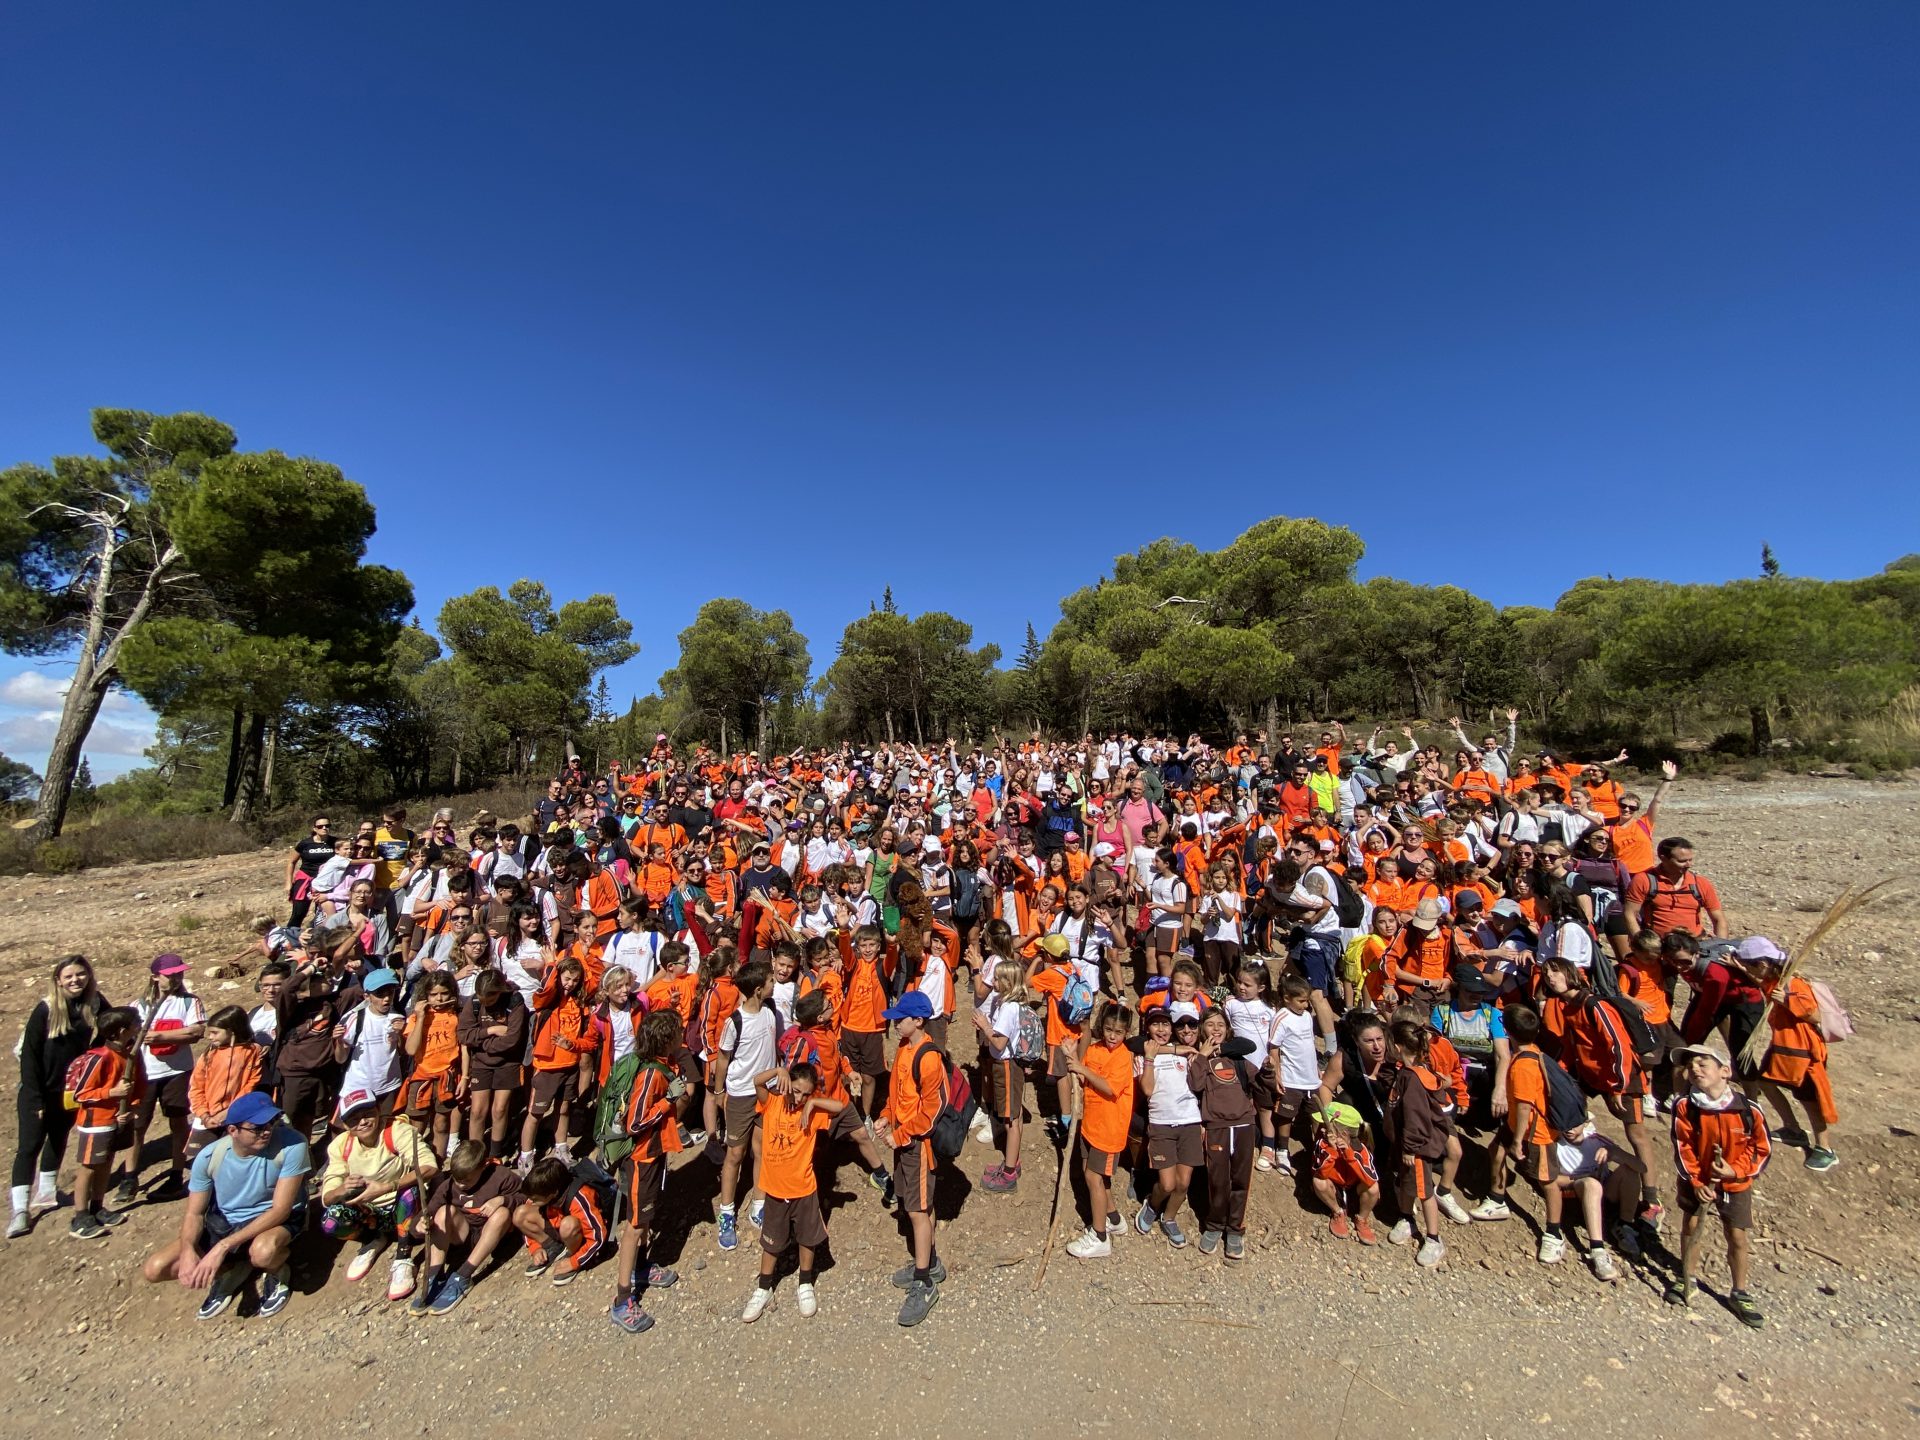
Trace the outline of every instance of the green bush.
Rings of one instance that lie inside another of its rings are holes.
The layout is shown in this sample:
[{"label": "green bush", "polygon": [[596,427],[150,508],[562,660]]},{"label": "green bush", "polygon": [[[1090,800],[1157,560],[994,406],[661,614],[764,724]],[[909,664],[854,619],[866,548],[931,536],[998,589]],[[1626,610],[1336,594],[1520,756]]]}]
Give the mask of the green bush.
[{"label": "green bush", "polygon": [[33,852],[34,863],[33,868],[48,874],[63,874],[76,872],[86,864],[81,848],[63,841],[56,840],[42,843]]}]

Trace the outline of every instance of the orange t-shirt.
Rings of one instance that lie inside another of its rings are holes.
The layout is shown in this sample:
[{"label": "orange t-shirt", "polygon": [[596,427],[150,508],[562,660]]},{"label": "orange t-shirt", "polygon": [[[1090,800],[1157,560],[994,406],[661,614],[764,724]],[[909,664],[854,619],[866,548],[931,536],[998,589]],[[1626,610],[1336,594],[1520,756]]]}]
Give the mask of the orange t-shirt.
[{"label": "orange t-shirt", "polygon": [[1111,1154],[1119,1154],[1126,1149],[1135,1087],[1133,1054],[1124,1043],[1112,1046],[1097,1041],[1089,1046],[1083,1061],[1087,1069],[1100,1077],[1114,1092],[1112,1099],[1102,1096],[1090,1085],[1083,1085],[1082,1137],[1091,1148]]},{"label": "orange t-shirt", "polygon": [[460,1013],[458,1007],[443,1009],[426,1007],[413,1013],[408,1019],[406,1035],[409,1040],[425,1025],[425,1035],[420,1052],[412,1062],[412,1074],[416,1076],[435,1077],[448,1073],[459,1061],[461,1049],[457,1036]]},{"label": "orange t-shirt", "polygon": [[1046,1043],[1050,1049],[1063,1043],[1077,1043],[1081,1036],[1081,1028],[1068,1025],[1061,1019],[1056,1001],[1063,995],[1067,982],[1074,973],[1070,964],[1047,964],[1034,974],[1029,983],[1033,991],[1047,997],[1046,1014]]},{"label": "orange t-shirt", "polygon": [[830,1127],[833,1117],[823,1110],[806,1111],[805,1102],[793,1107],[788,1096],[771,1095],[759,1106],[761,1135],[758,1185],[770,1199],[795,1200],[816,1193],[817,1185],[814,1163],[814,1155],[819,1134]]},{"label": "orange t-shirt", "polygon": [[863,960],[842,937],[843,953],[846,957],[845,1006],[840,1018],[841,1029],[858,1033],[871,1033],[885,1031],[886,1023],[881,1014],[886,1007],[886,998],[879,971],[879,960]]},{"label": "orange t-shirt", "polygon": [[698,986],[698,976],[684,973],[676,977],[664,975],[657,978],[648,985],[644,994],[649,1011],[671,1008],[678,1013],[684,1025],[691,1017],[694,997]]},{"label": "orange t-shirt", "polygon": [[[1541,1052],[1534,1045],[1520,1048],[1512,1058],[1507,1077],[1509,1100],[1508,1126],[1523,1144],[1548,1144],[1551,1139],[1551,1131],[1547,1122],[1548,1100],[1544,1069],[1538,1061]],[[1525,1136],[1519,1135],[1519,1106],[1524,1103],[1531,1108],[1530,1126]],[[1534,1063],[1521,1063],[1531,1057]]]}]

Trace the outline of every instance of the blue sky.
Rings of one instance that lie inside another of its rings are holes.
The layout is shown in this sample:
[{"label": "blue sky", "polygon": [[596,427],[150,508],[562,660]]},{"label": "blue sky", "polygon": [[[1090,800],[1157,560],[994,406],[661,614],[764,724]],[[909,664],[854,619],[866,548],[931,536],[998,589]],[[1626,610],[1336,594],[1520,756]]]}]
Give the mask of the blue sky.
[{"label": "blue sky", "polygon": [[[0,263],[10,343],[0,353],[0,464],[84,448],[91,405],[205,410],[235,425],[243,443],[329,458],[369,488],[382,520],[373,555],[411,574],[428,624],[448,594],[534,575],[563,596],[611,589],[644,648],[614,679],[621,697],[650,688],[701,601],[723,593],[791,611],[824,669],[843,625],[890,584],[904,608],[952,610],[1008,650],[1121,553],[1167,532],[1213,547],[1269,513],[1315,514],[1363,534],[1366,572],[1467,584],[1500,603],[1546,603],[1586,573],[1706,580],[1753,572],[1763,538],[1795,574],[1865,574],[1914,545],[1920,430],[1919,6],[1908,4],[1334,5],[1248,4],[305,7],[184,4],[17,7],[4,24],[9,80],[0,89]],[[0,659],[0,749],[38,764],[55,675]],[[131,764],[143,712],[128,706],[92,750],[100,774]]]}]

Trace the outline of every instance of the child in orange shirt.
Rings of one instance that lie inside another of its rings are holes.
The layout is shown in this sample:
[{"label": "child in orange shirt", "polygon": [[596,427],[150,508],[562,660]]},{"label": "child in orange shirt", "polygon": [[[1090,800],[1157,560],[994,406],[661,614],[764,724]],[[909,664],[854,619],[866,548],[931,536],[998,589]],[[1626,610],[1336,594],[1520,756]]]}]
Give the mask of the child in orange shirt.
[{"label": "child in orange shirt", "polygon": [[819,1076],[812,1065],[803,1061],[786,1068],[769,1069],[754,1076],[761,1138],[757,1184],[766,1198],[761,1227],[761,1255],[758,1281],[741,1315],[742,1322],[756,1321],[771,1305],[778,1262],[791,1243],[798,1245],[797,1308],[803,1318],[817,1313],[815,1254],[829,1239],[819,1203],[814,1153],[820,1136],[829,1129],[847,1102],[815,1094]]},{"label": "child in orange shirt", "polygon": [[403,1035],[410,1072],[401,1092],[400,1106],[418,1133],[429,1135],[434,1153],[445,1159],[458,1142],[452,1121],[466,1087],[461,1070],[462,1049],[458,1037],[461,996],[451,970],[430,972],[411,1007]]},{"label": "child in orange shirt", "polygon": [[189,1165],[200,1150],[224,1134],[224,1117],[228,1106],[242,1095],[261,1087],[265,1048],[254,1042],[247,1012],[233,1005],[215,1012],[207,1021],[206,1046],[195,1063],[189,1085],[190,1131],[185,1155]]},{"label": "child in orange shirt", "polygon": [[1066,1071],[1082,1083],[1081,1158],[1089,1196],[1089,1224],[1087,1230],[1067,1246],[1067,1253],[1079,1259],[1106,1258],[1112,1254],[1111,1236],[1122,1233],[1125,1222],[1113,1200],[1111,1185],[1122,1154],[1127,1149],[1135,1095],[1134,1056],[1126,1041],[1135,1020],[1133,1011],[1118,1001],[1107,1000],[1093,1018],[1092,1037],[1083,1054],[1062,1050]]},{"label": "child in orange shirt", "polygon": [[69,1069],[66,1090],[76,1114],[74,1134],[78,1139],[73,1217],[69,1234],[78,1239],[105,1239],[108,1227],[124,1223],[124,1215],[103,1205],[110,1169],[116,1152],[131,1135],[130,1110],[144,1088],[144,1076],[130,1059],[141,1024],[137,1012],[123,1008],[103,1011],[95,1027],[96,1045],[84,1053]]},{"label": "child in orange shirt", "polygon": [[1332,1212],[1331,1233],[1341,1239],[1355,1234],[1361,1244],[1371,1246],[1378,1241],[1370,1220],[1381,1196],[1381,1186],[1369,1142],[1368,1128],[1357,1108],[1337,1101],[1313,1113],[1313,1191]]}]

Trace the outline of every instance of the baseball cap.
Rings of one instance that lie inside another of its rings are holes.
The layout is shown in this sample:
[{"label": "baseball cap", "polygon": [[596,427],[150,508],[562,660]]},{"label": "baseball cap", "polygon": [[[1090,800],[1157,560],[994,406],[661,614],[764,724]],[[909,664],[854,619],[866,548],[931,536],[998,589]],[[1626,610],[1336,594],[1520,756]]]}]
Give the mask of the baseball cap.
[{"label": "baseball cap", "polygon": [[931,855],[940,853],[942,849],[941,845],[937,837],[929,835],[924,839],[922,848],[924,853]]},{"label": "baseball cap", "polygon": [[1342,1102],[1334,1102],[1313,1113],[1312,1118],[1319,1123],[1336,1125],[1351,1129],[1358,1130],[1365,1123],[1361,1113],[1352,1105]]},{"label": "baseball cap", "polygon": [[1411,928],[1430,930],[1435,928],[1440,922],[1443,912],[1442,907],[1437,899],[1429,897],[1420,901],[1414,913],[1406,923]]},{"label": "baseball cap", "polygon": [[1675,1048],[1669,1052],[1670,1057],[1676,1060],[1692,1055],[1705,1055],[1730,1067],[1732,1063],[1731,1055],[1725,1039],[1717,1032],[1711,1032],[1702,1042]]},{"label": "baseball cap", "polygon": [[165,953],[156,957],[150,964],[150,973],[155,976],[170,976],[186,973],[189,968],[186,961],[178,954]]},{"label": "baseball cap", "polygon": [[1081,838],[1077,831],[1068,830],[1062,837],[1064,843],[1077,843]]},{"label": "baseball cap", "polygon": [[1510,899],[1503,898],[1495,902],[1491,909],[1491,914],[1512,918],[1523,918],[1523,912],[1517,903]]},{"label": "baseball cap", "polygon": [[913,990],[902,996],[894,1005],[883,1011],[882,1018],[891,1021],[907,1018],[930,1019],[934,1013],[931,999],[921,991]]},{"label": "baseball cap", "polygon": [[1115,848],[1111,843],[1102,841],[1095,844],[1092,852],[1094,859],[1109,859],[1115,854]]},{"label": "baseball cap", "polygon": [[1744,962],[1778,962],[1786,960],[1785,954],[1774,942],[1763,936],[1751,936],[1739,942],[1735,949],[1735,957]]},{"label": "baseball cap", "polygon": [[279,1118],[282,1113],[265,1094],[255,1091],[241,1096],[229,1106],[224,1121],[225,1125],[242,1125],[263,1126]]},{"label": "baseball cap", "polygon": [[1065,935],[1060,933],[1053,933],[1041,937],[1040,948],[1049,955],[1058,958],[1063,957],[1069,953],[1070,943]]},{"label": "baseball cap", "polygon": [[1454,903],[1456,911],[1465,911],[1480,908],[1484,903],[1484,898],[1478,890],[1464,890],[1455,897]]},{"label": "baseball cap", "polygon": [[372,1092],[365,1089],[355,1089],[343,1093],[338,1103],[337,1118],[343,1121],[350,1120],[359,1113],[378,1109],[381,1100]]},{"label": "baseball cap", "polygon": [[362,991],[371,992],[388,988],[398,988],[400,981],[398,976],[389,968],[378,968],[367,973],[362,981]]}]

